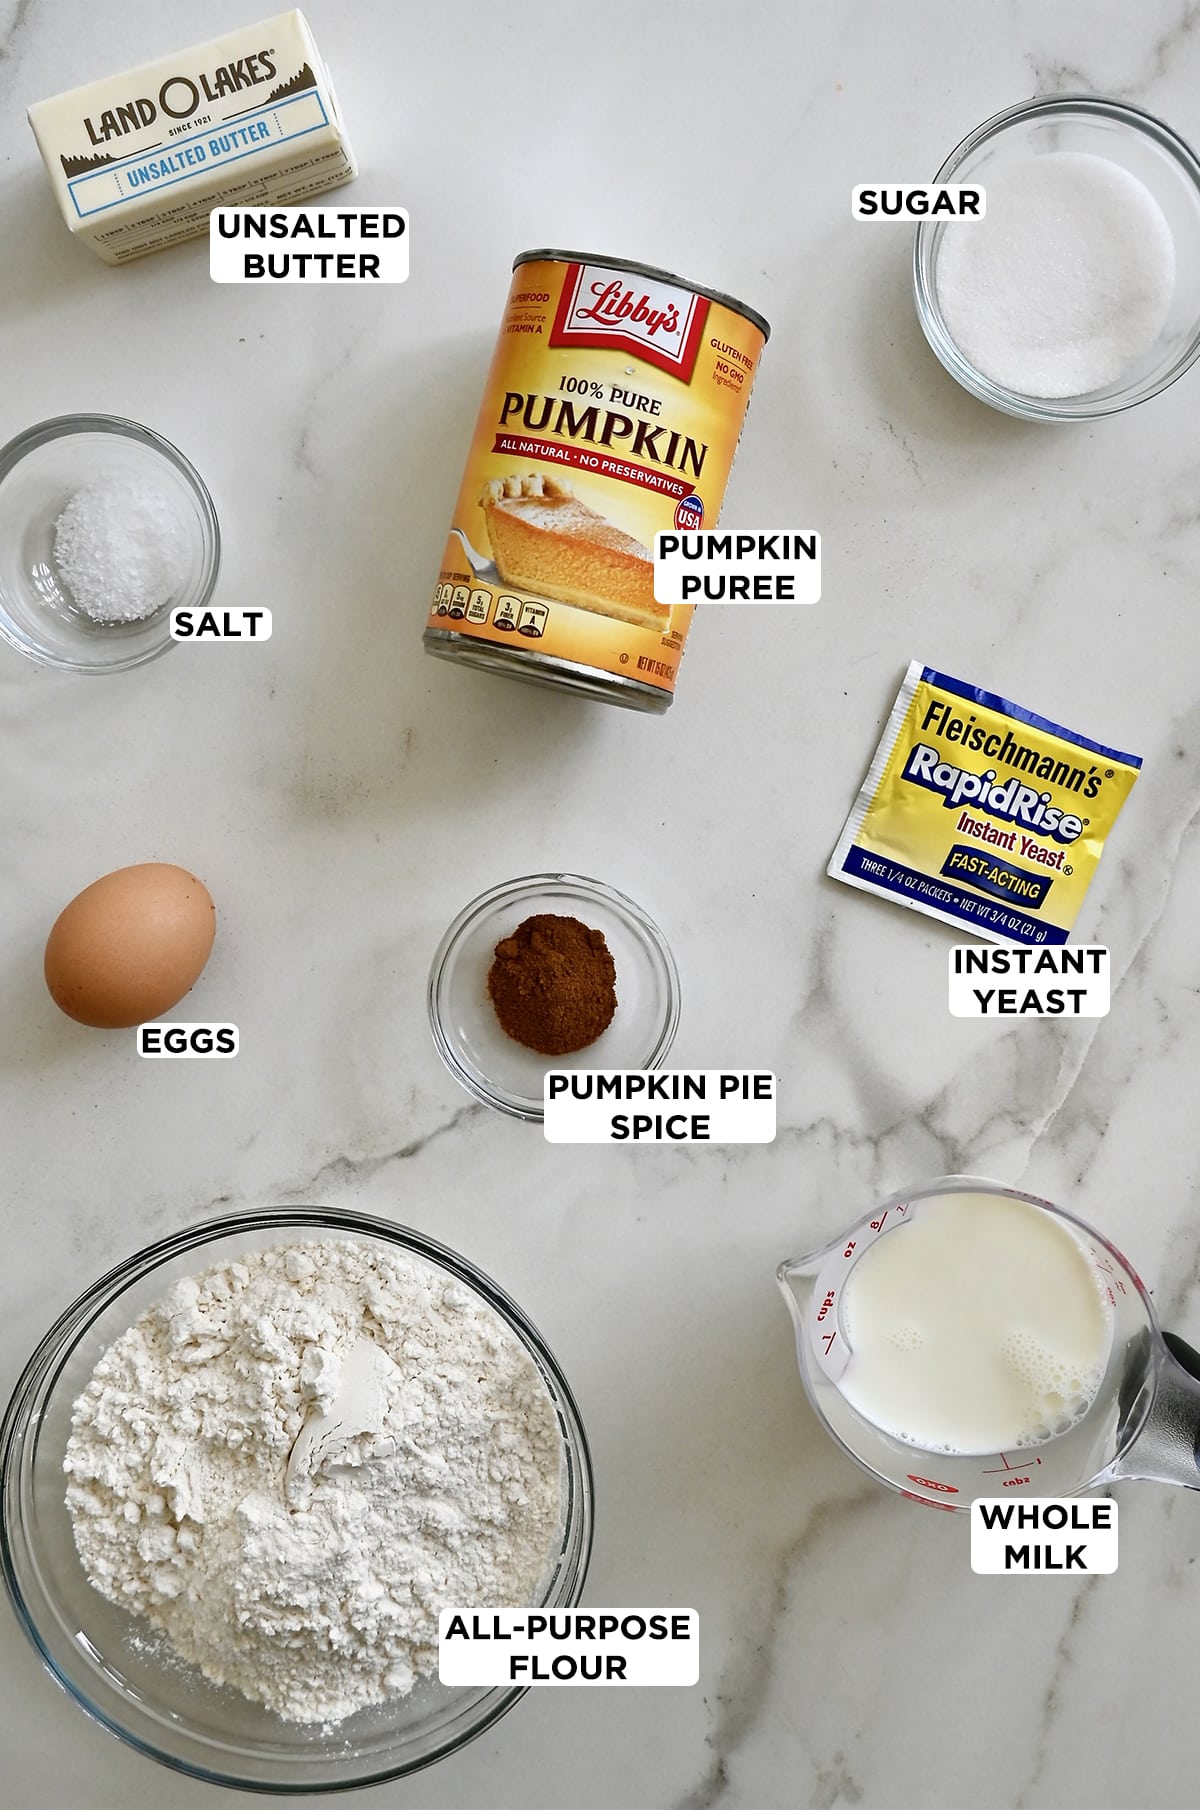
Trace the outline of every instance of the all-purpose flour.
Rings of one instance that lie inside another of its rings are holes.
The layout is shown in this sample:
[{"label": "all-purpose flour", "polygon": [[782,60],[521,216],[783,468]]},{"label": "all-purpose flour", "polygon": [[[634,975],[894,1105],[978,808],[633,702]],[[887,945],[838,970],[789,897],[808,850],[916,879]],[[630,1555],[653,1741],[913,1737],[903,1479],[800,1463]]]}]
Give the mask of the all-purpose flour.
[{"label": "all-purpose flour", "polygon": [[410,1688],[437,1670],[437,1612],[450,1605],[489,1607],[531,1601],[559,1541],[561,1444],[553,1405],[534,1365],[515,1336],[473,1291],[419,1262],[364,1242],[326,1240],[261,1250],[178,1283],[104,1354],[76,1405],[64,1465],[76,1545],[89,1579],[105,1596],[161,1628],[182,1657],[291,1721],[327,1723]]}]

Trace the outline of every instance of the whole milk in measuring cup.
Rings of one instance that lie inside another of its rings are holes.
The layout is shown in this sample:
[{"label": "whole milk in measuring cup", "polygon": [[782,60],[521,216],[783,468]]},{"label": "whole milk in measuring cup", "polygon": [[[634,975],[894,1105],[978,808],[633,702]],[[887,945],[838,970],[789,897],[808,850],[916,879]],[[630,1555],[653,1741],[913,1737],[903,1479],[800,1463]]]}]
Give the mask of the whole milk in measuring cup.
[{"label": "whole milk in measuring cup", "polygon": [[1126,1258],[1102,1234],[1051,1203],[981,1178],[951,1175],[892,1198],[825,1247],[782,1264],[776,1273],[794,1321],[799,1368],[810,1402],[829,1434],[869,1473],[907,1498],[944,1509],[967,1509],[974,1497],[1013,1492],[1042,1497],[1079,1493],[1125,1478],[1151,1479],[1200,1490],[1200,1353],[1160,1328],[1145,1286]]},{"label": "whole milk in measuring cup", "polygon": [[715,525],[768,327],[755,311],[719,292],[698,287],[663,270],[606,256],[544,250],[519,257],[426,626],[425,650],[437,656],[657,714],[670,706],[694,606],[660,604],[654,594],[652,549],[657,531]]},{"label": "whole milk in measuring cup", "polygon": [[859,1413],[896,1439],[936,1452],[975,1454],[1021,1450],[1066,1432],[1086,1414],[1102,1383],[1112,1336],[1111,1316],[1098,1272],[1064,1222],[1023,1199],[950,1193],[885,1212],[879,1231],[858,1240],[842,1274],[837,1325],[818,1341],[820,1360],[844,1397]]}]

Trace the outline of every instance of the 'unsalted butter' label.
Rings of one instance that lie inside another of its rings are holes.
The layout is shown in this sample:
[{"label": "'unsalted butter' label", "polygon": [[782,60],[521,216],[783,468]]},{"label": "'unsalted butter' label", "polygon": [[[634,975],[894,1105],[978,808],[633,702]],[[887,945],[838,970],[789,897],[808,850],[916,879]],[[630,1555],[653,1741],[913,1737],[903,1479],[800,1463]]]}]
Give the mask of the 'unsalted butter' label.
[{"label": "'unsalted butter' label", "polygon": [[353,178],[357,168],[340,120],[330,79],[303,14],[294,10],[118,75],[98,80],[30,107],[29,118],[68,227],[109,263],[122,263],[206,231],[210,209],[218,205],[285,204],[310,197]]}]

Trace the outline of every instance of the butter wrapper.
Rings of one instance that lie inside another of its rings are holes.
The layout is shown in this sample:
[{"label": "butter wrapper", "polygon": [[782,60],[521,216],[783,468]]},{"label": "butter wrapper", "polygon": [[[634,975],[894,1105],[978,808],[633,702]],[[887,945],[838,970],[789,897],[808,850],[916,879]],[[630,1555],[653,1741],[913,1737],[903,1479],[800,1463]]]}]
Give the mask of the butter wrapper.
[{"label": "butter wrapper", "polygon": [[1066,943],[1109,834],[1141,768],[1141,759],[1084,737],[987,691],[913,661],[908,671],[867,774],[829,865],[829,875],[986,939],[1021,945]]},{"label": "butter wrapper", "polygon": [[353,178],[357,168],[340,119],[330,79],[304,15],[295,9],[119,74],[97,80],[32,106],[27,114],[68,228],[109,264],[123,263],[205,232],[215,206],[286,204],[306,199]]}]

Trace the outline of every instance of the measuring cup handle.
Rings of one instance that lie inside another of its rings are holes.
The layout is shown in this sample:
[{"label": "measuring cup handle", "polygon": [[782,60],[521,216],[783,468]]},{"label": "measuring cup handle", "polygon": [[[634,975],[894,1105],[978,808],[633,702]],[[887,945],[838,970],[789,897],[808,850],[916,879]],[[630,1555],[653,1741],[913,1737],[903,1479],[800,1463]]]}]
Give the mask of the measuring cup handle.
[{"label": "measuring cup handle", "polygon": [[1165,1344],[1178,1364],[1193,1377],[1200,1381],[1200,1354],[1178,1335],[1165,1331],[1162,1335]]},{"label": "measuring cup handle", "polygon": [[1145,1425],[1124,1457],[1115,1464],[1112,1475],[1169,1482],[1200,1490],[1200,1354],[1175,1334],[1164,1333],[1153,1404]]}]

